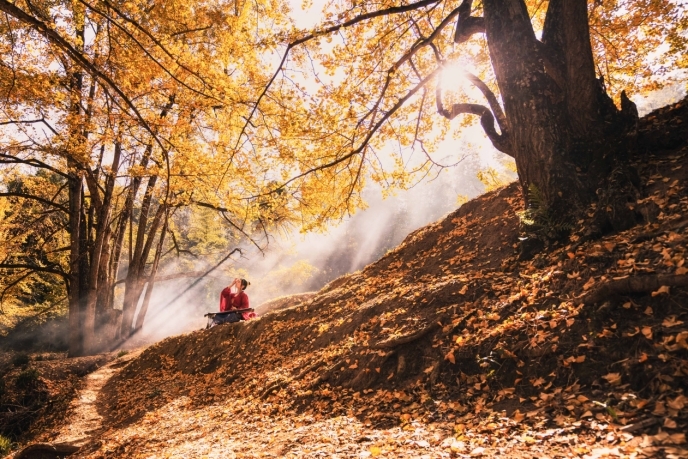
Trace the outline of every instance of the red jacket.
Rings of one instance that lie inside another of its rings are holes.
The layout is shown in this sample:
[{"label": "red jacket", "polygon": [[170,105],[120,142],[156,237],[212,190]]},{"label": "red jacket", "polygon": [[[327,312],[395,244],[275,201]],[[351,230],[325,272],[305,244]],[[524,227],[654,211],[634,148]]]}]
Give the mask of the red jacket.
[{"label": "red jacket", "polygon": [[223,289],[220,295],[220,310],[221,312],[238,309],[245,309],[249,308],[249,301],[248,297],[246,293],[242,291],[238,293],[232,293],[230,288],[228,287]]}]

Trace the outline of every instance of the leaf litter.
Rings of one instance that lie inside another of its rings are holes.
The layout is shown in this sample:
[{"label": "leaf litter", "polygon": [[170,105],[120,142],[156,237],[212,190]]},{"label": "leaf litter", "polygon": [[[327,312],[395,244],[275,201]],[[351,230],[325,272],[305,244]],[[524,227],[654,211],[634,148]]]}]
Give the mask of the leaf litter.
[{"label": "leaf litter", "polygon": [[[98,399],[104,429],[74,456],[91,458],[244,457],[434,458],[439,457],[688,457],[685,434],[688,429],[688,334],[686,242],[688,235],[688,180],[686,164],[688,148],[685,144],[636,159],[647,197],[636,205],[646,221],[626,231],[592,239],[585,231],[585,221],[567,243],[551,246],[527,261],[517,253],[520,197],[516,183],[467,203],[444,219],[410,234],[400,246],[361,271],[333,281],[314,296],[245,323],[230,324],[167,339],[144,350],[105,385]],[[687,100],[652,113],[640,123],[644,143],[661,134],[667,120],[688,118]],[[35,440],[51,442],[50,432],[41,433]]]}]

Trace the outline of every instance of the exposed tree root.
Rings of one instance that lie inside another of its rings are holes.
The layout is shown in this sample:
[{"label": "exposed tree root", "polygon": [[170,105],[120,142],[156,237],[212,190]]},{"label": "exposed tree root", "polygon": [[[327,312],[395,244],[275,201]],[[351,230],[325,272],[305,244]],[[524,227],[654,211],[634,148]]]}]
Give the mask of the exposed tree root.
[{"label": "exposed tree root", "polygon": [[643,276],[635,276],[622,279],[609,281],[601,285],[594,290],[580,298],[584,304],[594,304],[599,303],[614,295],[623,295],[641,293],[645,293],[658,290],[661,286],[688,287],[688,275],[647,275]]},{"label": "exposed tree root", "polygon": [[654,232],[642,234],[635,237],[631,242],[631,243],[635,244],[641,242],[651,240],[666,233],[670,231],[678,231],[688,226],[688,219],[684,219],[676,222],[672,224],[667,227]]},{"label": "exposed tree root", "polygon": [[80,448],[76,446],[65,444],[34,444],[25,448],[14,456],[17,459],[34,459],[38,458],[45,459],[54,459],[63,458],[71,455],[78,451]]},{"label": "exposed tree root", "polygon": [[402,345],[410,343],[422,338],[431,332],[439,328],[438,323],[434,323],[414,333],[407,335],[405,335],[395,339],[387,340],[380,342],[370,346],[371,349],[392,349]]}]

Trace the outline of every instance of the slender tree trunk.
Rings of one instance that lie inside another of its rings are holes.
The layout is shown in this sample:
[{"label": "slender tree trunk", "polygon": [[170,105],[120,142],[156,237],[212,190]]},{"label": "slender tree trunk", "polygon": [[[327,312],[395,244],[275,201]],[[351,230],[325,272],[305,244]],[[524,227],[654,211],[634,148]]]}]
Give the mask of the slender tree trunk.
[{"label": "slender tree trunk", "polygon": [[69,218],[70,240],[70,265],[69,288],[69,356],[81,356],[83,352],[83,340],[81,314],[81,281],[79,268],[81,262],[80,245],[82,196],[82,180],[80,175],[70,160],[69,187]]},{"label": "slender tree trunk", "polygon": [[[69,171],[68,175],[70,246],[70,263],[69,314],[69,356],[81,356],[85,350],[84,346],[85,334],[83,319],[83,293],[86,287],[82,269],[85,263],[84,241],[86,236],[86,230],[83,215],[84,200],[82,174],[79,163],[73,156],[79,157],[81,148],[84,140],[79,126],[74,123],[70,127],[71,153],[67,160]],[[71,91],[71,112],[75,115],[79,116],[82,96],[83,74],[79,71],[71,73],[70,87]],[[83,15],[75,14],[76,20],[76,37],[80,42],[83,50],[84,26]]]},{"label": "slender tree trunk", "polygon": [[[86,297],[85,306],[84,325],[86,332],[85,348],[90,352],[95,349],[97,345],[96,340],[96,308],[98,297],[99,288],[98,283],[100,276],[100,269],[103,265],[107,266],[107,262],[101,259],[104,252],[103,247],[107,242],[107,238],[110,232],[109,228],[112,198],[115,182],[115,178],[119,169],[121,153],[121,146],[119,142],[115,142],[113,161],[111,167],[111,172],[108,176],[105,185],[103,197],[97,217],[95,229],[95,240],[92,245],[90,253],[90,269],[88,274],[89,278],[88,283],[89,288]],[[98,191],[92,189],[92,193]]]},{"label": "slender tree trunk", "polygon": [[164,221],[157,244],[156,251],[151,269],[151,272],[148,278],[148,283],[144,297],[143,303],[137,317],[134,330],[135,332],[141,329],[143,325],[147,312],[154,287],[159,264],[163,249],[165,237],[167,232],[168,220],[168,213],[165,211]]},{"label": "slender tree trunk", "polygon": [[[157,181],[157,176],[150,176],[142,203],[139,218],[135,244],[128,269],[125,285],[125,292],[122,313],[121,336],[123,338],[127,337],[132,331],[134,316],[142,290],[142,283],[141,274],[146,261],[143,257],[145,237],[148,230],[148,215],[150,210],[153,191]],[[156,231],[151,228],[151,233],[148,237],[153,237]]]}]

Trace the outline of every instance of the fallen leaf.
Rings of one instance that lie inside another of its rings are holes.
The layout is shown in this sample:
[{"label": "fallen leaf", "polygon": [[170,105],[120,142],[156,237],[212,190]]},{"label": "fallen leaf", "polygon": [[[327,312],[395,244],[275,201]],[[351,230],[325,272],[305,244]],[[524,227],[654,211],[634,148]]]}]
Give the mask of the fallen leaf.
[{"label": "fallen leaf", "polygon": [[470,454],[471,457],[479,457],[483,455],[485,451],[485,448],[481,447],[476,447],[478,448],[473,449]]},{"label": "fallen leaf", "polygon": [[665,318],[663,322],[662,321],[662,326],[667,327],[672,327],[683,324],[685,322],[678,320],[676,320],[676,316],[672,316]]},{"label": "fallen leaf", "polygon": [[668,286],[661,286],[658,290],[651,293],[652,298],[653,297],[664,294],[669,294],[670,292],[670,287]]},{"label": "fallen leaf", "polygon": [[646,326],[641,329],[642,334],[648,339],[652,339],[653,336],[652,327],[648,326]]},{"label": "fallen leaf", "polygon": [[602,377],[602,378],[607,380],[610,384],[614,385],[618,385],[621,381],[621,375],[618,373],[610,373],[608,374]]},{"label": "fallen leaf", "polygon": [[654,415],[660,416],[665,414],[666,410],[664,402],[660,401],[657,401],[655,405],[654,409],[652,413]]},{"label": "fallen leaf", "polygon": [[670,408],[676,410],[681,410],[685,407],[688,400],[685,395],[679,395],[673,400],[668,399],[666,405]]},{"label": "fallen leaf", "polygon": [[678,426],[677,425],[676,421],[675,421],[670,418],[665,418],[663,424],[663,426],[667,428],[674,429]]},{"label": "fallen leaf", "polygon": [[541,377],[540,377],[536,379],[532,381],[531,380],[531,384],[535,387],[537,387],[543,384],[546,381]]}]

